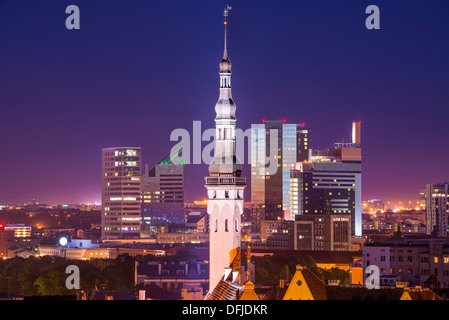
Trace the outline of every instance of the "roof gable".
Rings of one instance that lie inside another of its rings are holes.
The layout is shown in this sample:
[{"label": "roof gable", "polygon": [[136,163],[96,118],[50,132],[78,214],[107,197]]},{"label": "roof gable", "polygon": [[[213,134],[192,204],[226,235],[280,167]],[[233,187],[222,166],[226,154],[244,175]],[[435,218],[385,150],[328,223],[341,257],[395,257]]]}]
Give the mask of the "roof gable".
[{"label": "roof gable", "polygon": [[300,266],[297,266],[297,269],[289,286],[282,300],[326,300],[326,285],[317,277],[309,270],[304,268]]}]

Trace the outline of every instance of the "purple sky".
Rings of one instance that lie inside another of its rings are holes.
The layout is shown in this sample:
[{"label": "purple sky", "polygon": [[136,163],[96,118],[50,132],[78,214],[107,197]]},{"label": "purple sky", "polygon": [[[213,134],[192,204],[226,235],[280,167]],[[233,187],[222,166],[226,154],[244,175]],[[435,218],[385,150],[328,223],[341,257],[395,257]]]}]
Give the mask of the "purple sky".
[{"label": "purple sky", "polygon": [[[32,200],[53,204],[100,201],[101,148],[116,146],[141,146],[143,151],[143,164],[153,165],[171,150],[170,133],[177,128],[192,130],[192,121],[202,121],[203,130],[213,126],[214,106],[218,96],[218,65],[223,49],[222,11],[227,2],[206,0],[186,1],[58,1],[0,0],[0,204],[12,204]],[[336,1],[242,1],[231,2],[228,51],[233,65],[233,94],[237,107],[237,126],[245,130],[262,119],[285,119],[291,123],[305,122],[312,130],[312,149],[330,148],[334,142],[350,139],[351,120],[362,119],[363,167],[363,199],[378,198],[388,200],[417,201],[419,189],[427,183],[449,181],[448,159],[449,79],[449,1],[397,0],[367,2],[358,0]],[[186,165],[187,200],[202,199],[206,194],[203,183],[207,165]],[[372,3],[378,5],[381,13],[381,30],[365,29],[365,8]],[[65,29],[65,8],[72,3],[81,9],[81,30]]]}]

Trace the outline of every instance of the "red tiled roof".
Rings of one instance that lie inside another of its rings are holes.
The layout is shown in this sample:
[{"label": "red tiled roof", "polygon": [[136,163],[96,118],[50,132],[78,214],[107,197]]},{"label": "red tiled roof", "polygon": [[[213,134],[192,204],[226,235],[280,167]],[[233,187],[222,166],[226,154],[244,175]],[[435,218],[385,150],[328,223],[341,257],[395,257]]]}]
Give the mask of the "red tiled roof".
[{"label": "red tiled roof", "polygon": [[219,282],[210,295],[206,296],[206,300],[237,300],[239,295],[239,293],[242,288],[242,287],[234,283],[228,282],[230,281],[224,281],[223,279],[219,281]]},{"label": "red tiled roof", "polygon": [[431,290],[427,288],[422,288],[424,289],[410,289],[410,291],[409,293],[413,301],[414,300],[443,300],[442,298],[437,295]]},{"label": "red tiled roof", "polygon": [[309,270],[305,268],[303,268],[302,273],[311,292],[315,300],[327,300],[327,298],[326,285],[314,274]]}]

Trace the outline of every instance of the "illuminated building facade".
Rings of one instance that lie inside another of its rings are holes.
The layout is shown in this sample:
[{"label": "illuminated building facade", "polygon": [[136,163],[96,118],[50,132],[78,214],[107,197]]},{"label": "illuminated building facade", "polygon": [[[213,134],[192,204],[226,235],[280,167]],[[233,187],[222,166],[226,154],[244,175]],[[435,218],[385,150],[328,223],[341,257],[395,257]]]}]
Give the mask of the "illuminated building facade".
[{"label": "illuminated building facade", "polygon": [[30,238],[31,236],[31,226],[26,226],[23,224],[9,224],[5,226],[5,230],[13,230],[14,232],[14,237],[17,238]]},{"label": "illuminated building facade", "polygon": [[[152,218],[162,218],[168,221],[181,223],[184,222],[184,166],[182,162],[177,162],[173,160],[175,155],[168,155],[150,170],[146,169],[141,178],[142,206],[142,216]],[[181,148],[176,153],[182,152]]]},{"label": "illuminated building facade", "polygon": [[360,121],[353,121],[353,132],[359,133],[353,136],[353,143],[335,143],[333,150],[320,150],[314,151],[308,162],[301,162],[295,163],[294,167],[290,172],[290,197],[291,204],[290,217],[293,221],[298,215],[309,214],[338,214],[349,215],[351,218],[351,231],[353,236],[362,236],[362,230],[361,167],[360,126]]},{"label": "illuminated building facade", "polygon": [[297,163],[294,170],[291,171],[292,209],[292,216],[297,217],[304,214],[340,214],[351,216],[352,234],[356,234],[356,223],[359,214],[360,224],[360,236],[361,234],[361,198],[358,194],[361,183],[361,171],[360,164],[354,163],[331,162],[325,163]]},{"label": "illuminated building facade", "polygon": [[426,209],[426,233],[431,234],[436,232],[436,236],[444,237],[448,237],[448,226],[449,222],[448,218],[449,210],[449,182],[444,183],[434,184],[427,184],[425,193]]},{"label": "illuminated building facade", "polygon": [[260,239],[266,249],[273,250],[293,250],[293,221],[283,220],[262,220],[261,223],[260,235]]},{"label": "illuminated building facade", "polygon": [[373,265],[379,268],[380,281],[387,285],[394,285],[394,283],[388,284],[387,279],[395,278],[400,282],[406,282],[408,286],[419,286],[438,289],[449,288],[449,243],[444,239],[417,239],[404,237],[402,238],[392,238],[382,243],[371,243],[367,244],[362,248],[364,284],[367,276],[365,271],[368,266]]},{"label": "illuminated building facade", "polygon": [[294,250],[332,251],[348,251],[352,250],[351,245],[351,217],[348,215],[326,214],[307,214],[305,215],[297,215],[294,224]]},{"label": "illuminated building facade", "polygon": [[[296,162],[300,162],[309,160],[310,147],[310,129],[306,128],[304,124],[292,124],[286,123],[286,120],[263,120],[263,124],[253,124],[251,128],[251,198],[253,227],[254,231],[259,231],[261,221],[268,220],[290,219],[290,171]],[[273,169],[273,163],[264,159],[265,155],[272,159],[276,159],[277,164]]]},{"label": "illuminated building facade", "polygon": [[140,238],[141,204],[141,149],[138,147],[129,148],[125,147],[118,148],[106,148],[102,149],[102,205],[101,228],[101,238],[105,240],[109,239]]}]

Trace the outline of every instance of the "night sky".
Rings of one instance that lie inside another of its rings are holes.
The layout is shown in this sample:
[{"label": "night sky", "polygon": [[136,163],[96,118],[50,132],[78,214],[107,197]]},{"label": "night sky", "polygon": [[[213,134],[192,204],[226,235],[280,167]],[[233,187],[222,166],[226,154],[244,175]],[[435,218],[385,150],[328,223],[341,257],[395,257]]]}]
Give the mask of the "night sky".
[{"label": "night sky", "polygon": [[[101,147],[138,146],[143,149],[143,164],[153,165],[167,155],[175,142],[170,142],[170,133],[178,127],[192,131],[192,121],[201,121],[203,130],[214,126],[214,107],[218,97],[218,65],[223,53],[223,9],[230,4],[228,52],[233,66],[233,96],[237,106],[237,126],[244,130],[263,119],[286,119],[290,123],[305,123],[312,131],[312,149],[332,148],[334,142],[349,141],[351,137],[351,121],[360,119],[362,123],[362,164],[363,199],[380,198],[386,201],[416,201],[424,184],[449,181],[448,159],[449,79],[449,1],[376,0],[274,1],[236,0],[229,2],[219,0],[109,1],[91,0],[0,0],[0,204],[21,203],[36,198],[39,202],[48,204],[99,202],[101,191]],[[208,172],[207,165],[186,165],[186,201],[205,198],[204,177]],[[69,30],[65,28],[66,6],[76,4],[81,10],[81,30]],[[380,30],[369,30],[365,28],[366,7],[372,3],[380,7]]]}]

